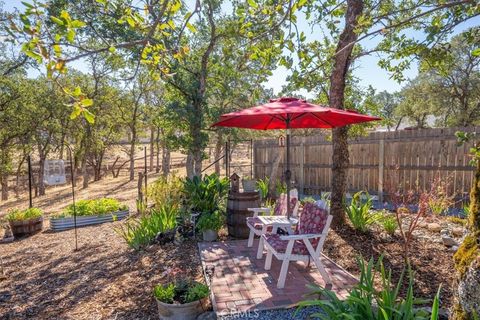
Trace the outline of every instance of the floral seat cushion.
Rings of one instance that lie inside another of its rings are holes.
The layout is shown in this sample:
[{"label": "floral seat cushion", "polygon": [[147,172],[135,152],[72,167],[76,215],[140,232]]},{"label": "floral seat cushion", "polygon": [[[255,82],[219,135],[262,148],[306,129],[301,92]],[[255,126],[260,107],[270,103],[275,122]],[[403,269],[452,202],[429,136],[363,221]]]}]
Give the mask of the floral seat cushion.
[{"label": "floral seat cushion", "polygon": [[[321,208],[312,203],[306,203],[303,208],[295,234],[321,234],[325,227],[328,217],[328,211],[323,208]],[[280,239],[280,235],[264,235],[265,239],[273,248],[276,252],[285,253],[289,241]],[[296,240],[293,247],[292,254],[306,255],[309,254],[305,244],[303,240]],[[320,237],[309,239],[314,249],[316,250]]]},{"label": "floral seat cushion", "polygon": [[318,234],[322,233],[325,226],[327,222],[328,216],[328,212],[326,209],[319,207],[312,203],[306,203],[303,208],[302,214],[300,215],[298,228],[297,230],[297,234]]},{"label": "floral seat cushion", "polygon": [[[265,241],[269,243],[277,253],[285,253],[289,241],[284,240],[280,239],[281,235],[275,234],[265,234],[264,237]],[[292,254],[303,255],[309,255],[308,250],[303,240],[296,240],[293,247],[292,252]]]}]

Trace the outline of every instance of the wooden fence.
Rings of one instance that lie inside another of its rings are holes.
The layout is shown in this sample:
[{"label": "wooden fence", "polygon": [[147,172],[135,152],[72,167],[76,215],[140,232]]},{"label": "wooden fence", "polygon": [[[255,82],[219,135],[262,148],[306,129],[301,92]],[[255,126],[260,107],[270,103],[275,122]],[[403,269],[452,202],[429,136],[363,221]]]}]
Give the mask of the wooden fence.
[{"label": "wooden fence", "polygon": [[[392,132],[374,132],[365,137],[358,137],[349,141],[350,163],[348,178],[348,190],[352,192],[360,190],[367,190],[372,194],[378,194],[381,198],[388,187],[400,185],[404,188],[412,188],[428,189],[437,176],[450,181],[450,191],[460,198],[467,198],[473,176],[473,168],[469,163],[470,159],[468,151],[472,143],[458,146],[455,134],[456,130],[480,133],[480,126],[470,128],[448,128],[413,130],[407,130]],[[295,185],[306,194],[317,194],[322,191],[329,191],[331,187],[332,146],[326,135],[318,135],[305,137],[292,137],[291,162],[292,179]],[[255,178],[261,178],[270,175],[273,160],[279,151],[285,155],[284,148],[278,146],[278,141],[274,139],[254,141],[254,156]],[[284,172],[284,155],[278,169]]]}]

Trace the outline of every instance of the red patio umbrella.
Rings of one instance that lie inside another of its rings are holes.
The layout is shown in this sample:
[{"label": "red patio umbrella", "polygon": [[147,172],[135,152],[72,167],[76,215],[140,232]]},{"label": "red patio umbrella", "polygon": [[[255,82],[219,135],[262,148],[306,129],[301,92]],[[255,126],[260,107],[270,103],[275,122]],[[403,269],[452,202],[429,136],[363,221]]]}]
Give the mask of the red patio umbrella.
[{"label": "red patio umbrella", "polygon": [[[291,174],[290,167],[290,129],[295,128],[333,128],[353,124],[377,120],[381,120],[381,118],[361,114],[355,111],[345,110],[316,105],[308,102],[304,100],[291,97],[284,97],[277,99],[271,99],[269,103],[222,115],[219,121],[211,126],[234,127],[262,130],[281,129],[287,129],[287,137],[286,141],[287,153],[286,170],[285,175],[287,187],[287,203],[290,203],[290,195],[289,197]],[[290,207],[288,204],[287,208],[288,218],[290,215]]]}]

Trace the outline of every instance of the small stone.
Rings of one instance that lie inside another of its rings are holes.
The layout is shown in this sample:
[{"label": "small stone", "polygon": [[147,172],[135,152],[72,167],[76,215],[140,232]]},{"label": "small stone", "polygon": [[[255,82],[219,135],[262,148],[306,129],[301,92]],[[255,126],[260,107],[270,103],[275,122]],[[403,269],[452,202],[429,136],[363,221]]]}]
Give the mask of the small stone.
[{"label": "small stone", "polygon": [[441,225],[437,223],[430,223],[427,225],[427,229],[432,232],[440,232],[442,229]]},{"label": "small stone", "polygon": [[427,228],[428,226],[429,225],[425,222],[422,221],[418,223],[418,227],[421,228]]},{"label": "small stone", "polygon": [[444,236],[449,236],[450,234],[449,230],[447,229],[442,229],[440,232],[441,235]]},{"label": "small stone", "polygon": [[452,235],[456,237],[462,237],[464,233],[464,228],[460,227],[454,227],[451,231]]},{"label": "small stone", "polygon": [[445,246],[450,247],[454,246],[458,246],[457,242],[452,238],[448,236],[442,236],[442,241]]},{"label": "small stone", "polygon": [[449,247],[449,251],[454,252],[456,252],[458,250],[459,246],[456,245],[452,246],[450,249]]}]

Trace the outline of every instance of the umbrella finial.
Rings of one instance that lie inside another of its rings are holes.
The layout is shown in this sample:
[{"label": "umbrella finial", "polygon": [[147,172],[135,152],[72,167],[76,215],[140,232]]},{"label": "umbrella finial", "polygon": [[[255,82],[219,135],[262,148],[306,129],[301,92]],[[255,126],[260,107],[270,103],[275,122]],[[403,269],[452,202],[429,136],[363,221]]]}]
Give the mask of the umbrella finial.
[{"label": "umbrella finial", "polygon": [[282,103],[298,101],[302,102],[306,102],[306,100],[301,99],[293,97],[279,97],[281,98],[274,99],[270,99],[269,102],[284,102]]}]

